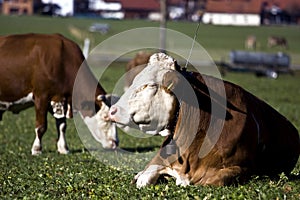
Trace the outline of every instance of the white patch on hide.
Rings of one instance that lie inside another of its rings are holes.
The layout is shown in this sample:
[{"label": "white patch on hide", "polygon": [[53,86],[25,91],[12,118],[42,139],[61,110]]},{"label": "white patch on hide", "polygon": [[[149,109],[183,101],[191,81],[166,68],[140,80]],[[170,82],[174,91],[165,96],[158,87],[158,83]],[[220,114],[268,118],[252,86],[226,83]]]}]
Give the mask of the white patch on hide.
[{"label": "white patch on hide", "polygon": [[57,119],[59,119],[65,117],[64,105],[63,102],[59,102],[51,101],[51,103],[50,103],[52,107],[53,112],[53,116]]},{"label": "white patch on hide", "polygon": [[33,94],[32,92],[30,93],[26,96],[20,99],[13,102],[0,101],[0,110],[8,110],[14,106],[19,106],[17,110],[15,111],[17,112],[21,110],[22,110],[22,105],[24,105],[26,107],[25,105],[28,103],[34,102],[33,101]]},{"label": "white patch on hide", "polygon": [[167,136],[171,135],[171,134],[170,130],[166,129],[165,129],[161,131],[160,130],[159,135],[163,136]]}]

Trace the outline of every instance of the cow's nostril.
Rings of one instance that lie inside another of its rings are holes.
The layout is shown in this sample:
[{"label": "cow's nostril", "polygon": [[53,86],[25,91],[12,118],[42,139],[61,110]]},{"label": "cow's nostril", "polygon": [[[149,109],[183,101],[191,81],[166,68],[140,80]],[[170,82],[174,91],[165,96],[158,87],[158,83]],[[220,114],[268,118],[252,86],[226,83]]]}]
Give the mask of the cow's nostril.
[{"label": "cow's nostril", "polygon": [[116,106],[112,106],[110,109],[110,113],[111,117],[112,115],[116,114],[117,110],[117,107]]}]

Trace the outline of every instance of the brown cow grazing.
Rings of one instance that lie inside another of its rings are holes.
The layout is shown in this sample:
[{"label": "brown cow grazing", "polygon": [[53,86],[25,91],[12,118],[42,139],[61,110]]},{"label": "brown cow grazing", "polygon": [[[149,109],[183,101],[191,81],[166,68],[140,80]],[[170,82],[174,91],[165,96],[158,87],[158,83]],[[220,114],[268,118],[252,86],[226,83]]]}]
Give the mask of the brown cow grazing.
[{"label": "brown cow grazing", "polygon": [[288,44],[287,40],[283,37],[270,36],[268,39],[268,44],[267,44],[269,48],[276,47],[274,46],[279,46],[287,49],[288,48]]},{"label": "brown cow grazing", "polygon": [[157,154],[143,170],[135,176],[134,181],[139,188],[151,184],[155,184],[160,175],[166,174],[175,177],[177,185],[199,184],[204,185],[227,185],[239,180],[247,180],[251,175],[256,174],[276,175],[281,172],[290,173],[297,162],[300,151],[300,143],[298,131],[286,118],[264,102],[235,84],[194,72],[188,72],[178,66],[174,59],[160,52],[150,57],[148,65],[141,73],[137,75],[129,89],[122,95],[119,101],[110,108],[110,118],[124,128],[129,126],[140,129],[147,134],[167,136],[161,148]]},{"label": "brown cow grazing", "polygon": [[[102,143],[103,147],[108,148],[116,148],[117,143],[116,126],[107,120],[109,107],[104,103],[103,98],[106,93],[91,72],[78,45],[64,37],[58,34],[49,35],[37,34],[26,34],[24,35],[13,35],[0,37],[0,118],[6,110],[16,113],[31,106],[35,107],[36,120],[35,127],[36,136],[31,150],[33,155],[41,154],[42,150],[42,138],[47,129],[47,113],[49,110],[56,120],[58,136],[57,147],[59,153],[64,154],[69,152],[67,144],[65,140],[66,122],[66,117],[72,117],[72,107],[80,111],[83,118],[92,133],[96,140]],[[76,79],[76,75],[80,88],[73,92],[73,86]],[[72,94],[73,96],[73,105],[72,102]]]},{"label": "brown cow grazing", "polygon": [[125,71],[126,71],[125,78],[125,84],[124,91],[126,91],[130,85],[131,85],[134,78],[138,73],[142,71],[148,62],[150,57],[152,54],[143,51],[139,51],[132,60],[129,61],[126,66]]}]

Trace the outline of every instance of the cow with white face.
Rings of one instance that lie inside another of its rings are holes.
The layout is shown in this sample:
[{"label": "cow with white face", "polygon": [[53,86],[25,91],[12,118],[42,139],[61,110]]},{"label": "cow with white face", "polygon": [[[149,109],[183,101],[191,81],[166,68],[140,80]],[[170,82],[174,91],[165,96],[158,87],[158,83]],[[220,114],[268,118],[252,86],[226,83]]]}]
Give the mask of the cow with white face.
[{"label": "cow with white face", "polygon": [[[143,73],[139,73],[135,78],[131,86],[119,100],[116,104],[111,107],[110,112],[110,116],[113,121],[117,122],[119,126],[125,129],[129,127],[139,129],[148,134],[155,135],[159,134],[164,135],[168,135],[167,125],[174,114],[176,105],[176,99],[167,91],[161,85],[163,74],[169,71],[175,70],[176,64],[172,58],[164,54],[154,54],[149,61],[148,67],[143,70]],[[162,65],[150,67],[150,65],[154,65],[158,63]],[[158,70],[159,67],[159,74]]]},{"label": "cow with white face", "polygon": [[[155,184],[160,175],[167,174],[174,177],[177,185],[185,186],[190,184],[211,185],[223,185],[230,184],[238,180],[245,180],[255,174],[276,175],[282,172],[289,174],[297,162],[300,152],[300,143],[298,131],[287,119],[267,104],[237,85],[210,76],[206,76],[196,72],[188,72],[180,67],[173,58],[162,53],[151,55],[148,65],[135,78],[132,84],[119,100],[109,111],[109,117],[123,128],[130,127],[139,129],[147,134],[167,136],[161,148],[145,169],[135,176],[134,181],[139,188],[151,184]],[[222,87],[224,92],[220,92]]]}]

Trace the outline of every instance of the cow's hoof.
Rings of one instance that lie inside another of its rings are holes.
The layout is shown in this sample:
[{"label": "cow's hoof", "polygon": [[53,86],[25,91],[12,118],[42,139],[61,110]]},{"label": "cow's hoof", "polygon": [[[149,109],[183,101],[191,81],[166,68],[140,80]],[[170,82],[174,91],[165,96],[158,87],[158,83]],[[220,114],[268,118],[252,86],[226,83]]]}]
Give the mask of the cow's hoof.
[{"label": "cow's hoof", "polygon": [[152,183],[151,182],[151,178],[152,178],[150,173],[146,173],[143,171],[141,172],[139,172],[134,178],[134,182],[136,183],[136,187],[139,188],[141,188],[151,184],[154,184]]},{"label": "cow's hoof", "polygon": [[176,180],[176,185],[182,186],[185,187],[189,185],[190,185],[190,183],[189,179],[188,179],[184,177],[178,177]]},{"label": "cow's hoof", "polygon": [[33,149],[32,148],[31,152],[33,156],[37,156],[43,153],[42,152],[41,150]]},{"label": "cow's hoof", "polygon": [[69,150],[67,149],[58,149],[58,153],[61,154],[69,154]]}]

